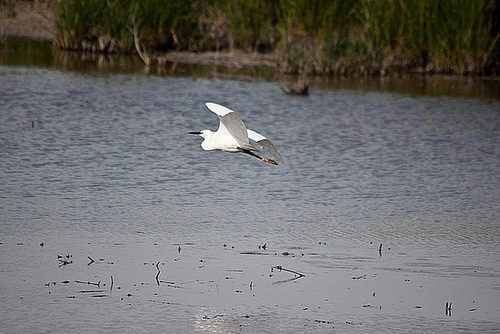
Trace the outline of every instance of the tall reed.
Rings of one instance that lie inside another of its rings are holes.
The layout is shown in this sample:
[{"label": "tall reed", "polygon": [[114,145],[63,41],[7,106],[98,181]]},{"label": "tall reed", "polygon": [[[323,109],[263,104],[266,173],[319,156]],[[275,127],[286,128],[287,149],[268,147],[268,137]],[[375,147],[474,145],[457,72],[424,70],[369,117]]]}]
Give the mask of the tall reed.
[{"label": "tall reed", "polygon": [[281,0],[279,10],[279,24],[281,36],[277,49],[280,54],[280,64],[283,70],[304,73],[322,73],[337,69],[341,66],[349,52],[349,31],[358,24],[361,0],[309,0]]},{"label": "tall reed", "polygon": [[472,73],[498,72],[500,68],[500,0],[492,0],[251,0],[66,0],[59,3],[57,24],[58,34],[57,44],[63,47],[107,52],[122,51],[128,52],[134,49],[134,28],[142,44],[150,52],[174,49],[199,51],[244,49],[249,52],[274,52],[278,54],[279,64],[283,71],[311,74],[384,74],[389,71],[416,70],[429,72]]},{"label": "tall reed", "polygon": [[446,1],[424,0],[407,0],[401,1],[380,0],[375,2],[366,1],[364,8],[364,16],[361,39],[358,41],[360,50],[375,63],[414,68],[420,68],[425,71],[465,73],[478,71],[492,61],[494,46],[498,38],[498,34],[491,35],[493,19],[494,0],[485,1],[481,0],[450,0]]},{"label": "tall reed", "polygon": [[192,10],[194,0],[173,1],[155,0],[64,0],[58,7],[58,17],[56,26],[58,33],[57,44],[64,48],[109,52],[114,51],[131,51],[133,47],[133,38],[132,29],[136,26],[142,41],[152,50],[177,48],[186,48],[189,44],[192,30],[197,26]]}]

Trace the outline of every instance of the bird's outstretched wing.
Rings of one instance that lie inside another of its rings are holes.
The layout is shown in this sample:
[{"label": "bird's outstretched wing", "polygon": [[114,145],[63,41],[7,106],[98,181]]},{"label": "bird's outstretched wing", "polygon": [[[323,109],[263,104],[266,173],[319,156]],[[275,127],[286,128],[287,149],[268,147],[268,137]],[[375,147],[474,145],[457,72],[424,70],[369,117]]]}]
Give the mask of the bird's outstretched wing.
[{"label": "bird's outstretched wing", "polygon": [[284,161],[280,153],[276,147],[274,146],[270,140],[258,133],[252,130],[248,129],[247,132],[250,139],[250,140],[255,142],[267,151],[280,162],[284,163]]},{"label": "bird's outstretched wing", "polygon": [[219,128],[217,132],[224,132],[226,131],[238,141],[239,141],[243,144],[248,144],[248,135],[246,127],[242,120],[238,117],[234,111],[228,108],[218,104],[210,102],[204,103],[208,109],[218,115],[220,122]]}]

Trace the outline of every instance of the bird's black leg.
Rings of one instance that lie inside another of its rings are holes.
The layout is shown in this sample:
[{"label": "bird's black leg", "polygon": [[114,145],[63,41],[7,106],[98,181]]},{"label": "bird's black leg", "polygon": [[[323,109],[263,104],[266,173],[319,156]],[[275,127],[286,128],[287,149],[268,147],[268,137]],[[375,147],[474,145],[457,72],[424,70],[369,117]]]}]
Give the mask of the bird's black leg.
[{"label": "bird's black leg", "polygon": [[271,159],[263,158],[259,156],[251,151],[244,149],[242,149],[242,152],[250,155],[254,157],[258,158],[258,159],[271,164],[278,165],[278,163]]}]

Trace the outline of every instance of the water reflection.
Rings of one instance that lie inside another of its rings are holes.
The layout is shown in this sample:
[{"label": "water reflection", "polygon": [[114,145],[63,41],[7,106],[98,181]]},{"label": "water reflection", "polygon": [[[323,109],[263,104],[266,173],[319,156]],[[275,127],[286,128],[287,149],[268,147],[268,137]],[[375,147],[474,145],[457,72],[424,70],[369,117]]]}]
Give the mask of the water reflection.
[{"label": "water reflection", "polygon": [[53,51],[55,67],[62,67],[68,70],[84,72],[93,72],[114,73],[118,72],[129,73],[139,72],[143,67],[142,63],[135,57],[120,55],[96,53],[67,51],[57,49]]},{"label": "water reflection", "polygon": [[[242,324],[251,331],[268,331],[271,322],[278,331],[301,332],[304,328],[335,327],[347,332],[390,331],[399,328],[421,331],[466,330],[490,332],[498,328],[500,209],[499,193],[500,103],[497,99],[438,97],[348,89],[323,89],[318,83],[306,98],[285,96],[276,82],[133,74],[93,73],[13,64],[0,67],[0,219],[1,233],[0,282],[6,287],[0,309],[0,322],[15,332],[34,332],[41,327],[54,331],[111,332],[123,329],[156,332],[166,328],[179,333],[194,326],[197,331],[239,331]],[[213,100],[237,110],[249,126],[262,129],[282,151],[287,163],[272,169],[250,158],[216,152],[205,155],[187,133],[191,130],[210,127],[213,122],[202,104]],[[443,306],[452,301],[454,321],[444,322]],[[114,67],[119,61],[91,57],[86,61]],[[95,299],[81,288],[101,283]],[[306,275],[297,280],[294,273],[269,270],[278,266]],[[254,256],[264,245],[265,255]]]},{"label": "water reflection", "polygon": [[[271,68],[263,67],[232,67],[219,66],[216,61],[210,65],[186,64],[171,62],[166,57],[146,68],[138,56],[68,51],[55,48],[48,41],[38,41],[22,38],[7,38],[0,51],[0,64],[7,65],[15,65],[46,66],[87,73],[140,73],[160,75],[247,79],[253,80],[257,78],[276,81],[296,82],[303,79],[299,77],[285,75]],[[500,98],[500,80],[495,78],[467,76],[448,76],[404,73],[404,74],[395,73],[387,76],[375,78],[371,77],[317,77],[309,78],[307,82],[314,86],[327,89],[351,89],[371,91],[384,91],[408,94],[413,96],[418,95],[468,97]]]},{"label": "water reflection", "polygon": [[199,311],[194,320],[194,326],[196,331],[201,331],[205,333],[233,333],[237,332],[241,330],[237,319],[223,311],[217,309],[212,307],[201,307]]},{"label": "water reflection", "polygon": [[334,80],[330,80],[318,78],[312,83],[318,86],[330,89],[361,89],[371,91],[383,91],[401,93],[416,96],[422,95],[429,96],[477,97],[500,98],[500,80],[496,78],[465,76],[432,75],[407,73],[405,74],[394,74],[389,76],[376,78],[337,78]]}]

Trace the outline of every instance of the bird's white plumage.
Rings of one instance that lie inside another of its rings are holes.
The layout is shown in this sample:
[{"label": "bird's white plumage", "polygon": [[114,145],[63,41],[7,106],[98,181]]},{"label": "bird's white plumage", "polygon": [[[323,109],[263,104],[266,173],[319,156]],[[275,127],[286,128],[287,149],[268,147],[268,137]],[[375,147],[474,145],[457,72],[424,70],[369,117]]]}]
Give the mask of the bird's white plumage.
[{"label": "bird's white plumage", "polygon": [[267,139],[268,138],[266,138],[260,134],[252,130],[248,129],[247,128],[247,133],[249,138],[257,142]]},{"label": "bird's white plumage", "polygon": [[255,151],[260,152],[259,148],[263,148],[280,161],[283,162],[281,155],[274,145],[265,137],[255,131],[247,129],[244,123],[236,114],[233,110],[215,103],[207,102],[205,104],[208,109],[218,115],[220,123],[217,131],[204,130],[192,134],[198,134],[204,138],[204,140],[201,145],[204,150],[219,150],[232,153],[243,152],[255,156],[264,161],[271,163],[276,164],[273,160],[265,159],[255,155],[250,151]]},{"label": "bird's white plumage", "polygon": [[205,103],[205,106],[211,111],[217,114],[220,121],[219,128],[213,135],[211,140],[213,145],[224,151],[233,152],[239,152],[238,148],[246,149],[252,151],[258,151],[257,148],[249,144],[248,133],[245,125],[241,119],[237,116],[235,112],[228,108],[218,104],[210,102]]},{"label": "bird's white plumage", "polygon": [[226,131],[232,136],[239,142],[243,145],[248,144],[248,133],[246,127],[239,117],[234,112],[230,112],[224,116],[219,116],[220,123],[218,131],[224,132]]},{"label": "bird's white plumage", "polygon": [[207,108],[211,111],[215,113],[219,116],[224,116],[230,113],[234,113],[234,111],[228,108],[218,104],[210,102],[206,102],[205,104]]},{"label": "bird's white plumage", "polygon": [[274,146],[270,140],[258,133],[252,130],[248,129],[247,130],[251,145],[252,143],[253,145],[252,141],[255,141],[259,146],[263,148],[267,151],[273,156],[281,162],[285,162],[284,161],[280,153],[276,147]]}]

